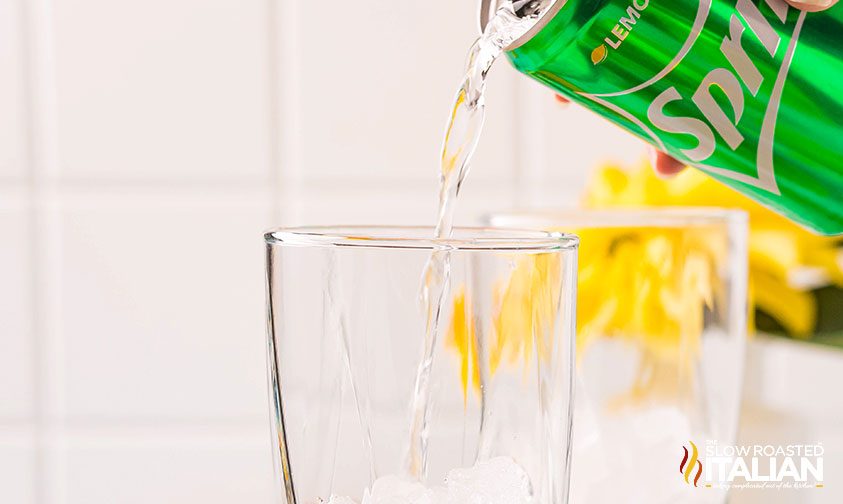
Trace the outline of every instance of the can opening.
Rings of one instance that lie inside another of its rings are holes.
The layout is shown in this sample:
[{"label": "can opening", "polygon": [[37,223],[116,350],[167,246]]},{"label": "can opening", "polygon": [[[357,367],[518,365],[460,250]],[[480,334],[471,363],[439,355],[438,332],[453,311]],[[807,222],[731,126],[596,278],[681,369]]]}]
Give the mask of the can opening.
[{"label": "can opening", "polygon": [[520,46],[535,34],[544,25],[544,21],[550,18],[567,0],[480,0],[479,19],[479,30],[482,33],[499,8],[509,2],[512,6],[514,13],[521,18],[525,18],[530,17],[535,19],[536,25],[525,35],[514,42],[509,48],[511,49]]}]

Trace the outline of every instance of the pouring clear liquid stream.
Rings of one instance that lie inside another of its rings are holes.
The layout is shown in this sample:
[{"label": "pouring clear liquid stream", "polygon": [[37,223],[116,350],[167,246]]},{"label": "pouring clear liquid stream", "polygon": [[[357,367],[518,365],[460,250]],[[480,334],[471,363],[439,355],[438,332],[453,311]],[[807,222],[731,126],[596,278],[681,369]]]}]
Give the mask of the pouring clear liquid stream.
[{"label": "pouring clear liquid stream", "polygon": [[[536,23],[543,0],[512,0],[503,2],[470,49],[465,72],[451,107],[444,136],[439,172],[440,188],[435,238],[446,239],[451,236],[457,199],[482,131],[485,115],[484,93],[487,75],[493,63],[511,43],[525,34]],[[385,498],[390,502],[401,503],[432,502],[436,504],[456,504],[453,497],[448,497],[443,487],[430,487],[421,495],[415,485],[424,490],[428,463],[428,444],[432,408],[430,382],[434,364],[434,351],[444,326],[443,316],[450,297],[451,251],[444,245],[431,253],[422,275],[419,293],[420,308],[426,321],[421,360],[416,375],[410,422],[410,432],[403,473],[400,477],[375,474],[374,463],[370,468],[374,482],[363,498],[363,504],[381,502]],[[462,473],[480,492],[491,484],[510,478],[512,488],[520,497],[513,501],[511,496],[498,496],[503,502],[516,504],[532,502],[530,486],[526,473],[513,460],[503,457],[486,460],[488,454],[478,453],[476,464],[468,469],[455,468],[450,474]],[[368,417],[353,386],[359,415],[367,436],[367,450],[372,454]],[[344,497],[332,496],[329,504],[353,504],[354,500]],[[412,499],[403,494],[410,487],[417,495]],[[486,445],[481,424],[481,447]],[[351,362],[346,354],[346,363],[353,375]],[[416,482],[407,488],[407,480]]]},{"label": "pouring clear liquid stream", "polygon": [[[457,92],[449,115],[441,154],[439,204],[435,238],[451,237],[456,203],[461,186],[470,168],[470,163],[481,134],[485,117],[484,95],[487,75],[492,65],[506,47],[529,30],[535,23],[535,17],[531,15],[531,9],[537,6],[539,2],[523,0],[503,3],[469,51],[465,74]],[[423,481],[427,472],[427,448],[431,407],[430,379],[433,365],[434,350],[442,328],[442,316],[450,292],[450,251],[445,248],[432,252],[422,276],[420,302],[426,321],[423,357],[417,372],[413,402],[409,446],[405,463],[407,476]]]}]

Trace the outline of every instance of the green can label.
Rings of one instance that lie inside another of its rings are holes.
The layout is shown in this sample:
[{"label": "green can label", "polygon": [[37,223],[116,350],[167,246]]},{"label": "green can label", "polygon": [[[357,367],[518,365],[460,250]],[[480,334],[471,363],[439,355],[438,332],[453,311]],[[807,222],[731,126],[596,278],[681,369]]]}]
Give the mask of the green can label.
[{"label": "green can label", "polygon": [[843,234],[843,64],[839,50],[843,37],[843,17],[840,5],[824,13],[806,14],[779,0],[569,0],[536,36],[508,54],[516,68],[593,109],[658,147],[817,231],[826,234]]}]

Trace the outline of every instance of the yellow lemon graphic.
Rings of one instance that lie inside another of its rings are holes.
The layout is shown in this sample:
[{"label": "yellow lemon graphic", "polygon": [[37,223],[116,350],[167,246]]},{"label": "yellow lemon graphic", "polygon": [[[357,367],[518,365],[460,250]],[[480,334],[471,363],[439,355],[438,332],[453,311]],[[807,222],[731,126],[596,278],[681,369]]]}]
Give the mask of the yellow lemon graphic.
[{"label": "yellow lemon graphic", "polygon": [[591,52],[591,59],[594,65],[601,63],[607,58],[608,54],[607,47],[603,43]]}]

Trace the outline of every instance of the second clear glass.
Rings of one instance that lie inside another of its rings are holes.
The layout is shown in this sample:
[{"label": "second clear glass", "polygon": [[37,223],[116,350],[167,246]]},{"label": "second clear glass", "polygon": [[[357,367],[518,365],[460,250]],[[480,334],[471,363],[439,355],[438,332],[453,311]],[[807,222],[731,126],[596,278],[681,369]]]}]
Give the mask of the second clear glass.
[{"label": "second clear glass", "polygon": [[706,478],[714,476],[682,465],[684,456],[698,450],[701,459],[710,443],[733,444],[737,434],[747,331],[747,218],[742,212],[718,209],[664,209],[575,210],[513,213],[491,216],[492,225],[563,231],[579,234],[582,242],[579,256],[577,352],[577,400],[575,418],[571,501],[592,504],[654,504],[682,502],[724,503],[725,492],[704,486]]}]

